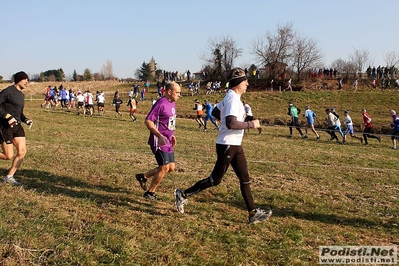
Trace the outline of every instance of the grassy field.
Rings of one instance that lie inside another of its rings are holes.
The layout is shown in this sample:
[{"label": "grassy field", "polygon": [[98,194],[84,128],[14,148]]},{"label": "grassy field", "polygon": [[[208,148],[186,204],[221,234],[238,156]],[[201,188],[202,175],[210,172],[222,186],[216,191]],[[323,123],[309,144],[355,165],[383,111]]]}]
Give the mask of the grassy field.
[{"label": "grassy field", "polygon": [[[25,114],[34,121],[32,129],[26,129],[28,153],[22,166],[15,177],[23,183],[22,187],[0,185],[0,265],[314,265],[318,263],[318,251],[320,245],[399,245],[399,214],[398,151],[391,150],[391,142],[388,136],[382,136],[382,143],[372,139],[369,146],[362,146],[356,139],[349,139],[347,145],[340,145],[328,141],[328,134],[321,132],[321,139],[302,139],[296,131],[293,138],[288,138],[288,128],[284,125],[288,120],[286,113],[287,101],[292,101],[301,108],[308,104],[318,115],[317,125],[324,126],[324,107],[336,107],[341,114],[345,109],[353,110],[352,117],[359,130],[361,108],[367,108],[378,130],[386,128],[390,120],[388,111],[397,107],[397,92],[370,92],[366,90],[331,92],[304,92],[280,93],[248,92],[242,97],[252,106],[255,116],[261,118],[264,124],[262,135],[252,129],[244,138],[243,145],[248,161],[254,198],[258,208],[272,208],[273,214],[269,221],[249,226],[237,179],[230,168],[221,184],[190,198],[184,214],[177,213],[174,208],[173,189],[180,187],[184,188],[209,175],[215,161],[215,145],[216,131],[201,132],[191,117],[194,113],[192,107],[194,98],[214,100],[222,99],[222,95],[183,96],[177,104],[179,117],[177,123],[176,172],[167,175],[157,191],[158,201],[146,201],[134,175],[157,166],[147,144],[148,132],[143,122],[150,105],[149,100],[139,104],[138,123],[129,122],[127,106],[123,106],[123,117],[115,118],[111,103],[112,92],[119,88],[124,100],[129,89],[128,84],[106,86],[107,102],[105,117],[78,117],[74,111],[40,109],[42,95],[32,93],[25,104]],[[0,168],[5,175],[10,162],[0,160]],[[156,96],[155,92],[150,92],[148,98]]]}]

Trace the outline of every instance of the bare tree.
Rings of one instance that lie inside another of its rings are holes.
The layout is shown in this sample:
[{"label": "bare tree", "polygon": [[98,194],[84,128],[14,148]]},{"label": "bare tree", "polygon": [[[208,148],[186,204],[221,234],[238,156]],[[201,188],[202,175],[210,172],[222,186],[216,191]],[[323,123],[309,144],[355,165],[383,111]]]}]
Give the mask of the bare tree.
[{"label": "bare tree", "polygon": [[297,72],[297,77],[299,81],[302,71],[306,69],[310,68],[320,63],[320,61],[323,57],[320,49],[318,48],[317,43],[314,39],[303,37],[297,35],[294,40],[293,61],[293,66]]},{"label": "bare tree", "polygon": [[350,73],[355,73],[359,67],[356,65],[351,61],[346,61],[342,59],[338,59],[334,61],[333,61],[331,65],[334,68],[340,73],[344,75],[345,78],[349,78]]},{"label": "bare tree", "polygon": [[[30,76],[30,80],[37,81],[41,81],[40,78],[40,74],[31,74],[33,75],[28,75]],[[2,79],[2,78],[0,75],[0,83]]]},{"label": "bare tree", "polygon": [[102,76],[104,80],[108,80],[114,78],[113,69],[112,61],[111,60],[107,60],[106,64],[103,65],[101,69],[101,76]]},{"label": "bare tree", "polygon": [[399,62],[399,55],[394,51],[389,51],[384,54],[384,58],[386,65],[386,66],[391,67],[395,67]]},{"label": "bare tree", "polygon": [[335,69],[339,72],[343,72],[345,68],[346,63],[347,65],[346,61],[340,58],[338,59],[337,59],[331,63],[331,67]]},{"label": "bare tree", "polygon": [[356,71],[354,72],[358,71],[359,73],[363,73],[363,71],[365,68],[366,64],[368,64],[370,60],[370,55],[369,51],[365,50],[357,50],[355,49],[353,54],[349,55],[349,59],[356,67]]},{"label": "bare tree", "polygon": [[240,49],[237,42],[229,36],[220,36],[222,37],[208,39],[208,44],[205,52],[198,57],[204,61],[205,65],[208,65],[212,67],[214,73],[211,73],[211,78],[215,78],[220,80],[224,78],[224,73],[229,71],[233,68],[234,62],[237,58],[241,56],[243,51],[241,47]]},{"label": "bare tree", "polygon": [[262,65],[266,66],[269,77],[276,77],[286,66],[290,65],[292,58],[294,44],[293,42],[295,35],[293,28],[293,23],[288,23],[283,26],[277,26],[277,30],[274,34],[267,32],[265,36],[258,37],[258,39],[253,42],[252,47],[252,52],[255,56],[257,61]]},{"label": "bare tree", "polygon": [[103,80],[103,75],[101,75],[101,74],[97,72],[93,74],[93,76],[94,80],[99,81]]}]

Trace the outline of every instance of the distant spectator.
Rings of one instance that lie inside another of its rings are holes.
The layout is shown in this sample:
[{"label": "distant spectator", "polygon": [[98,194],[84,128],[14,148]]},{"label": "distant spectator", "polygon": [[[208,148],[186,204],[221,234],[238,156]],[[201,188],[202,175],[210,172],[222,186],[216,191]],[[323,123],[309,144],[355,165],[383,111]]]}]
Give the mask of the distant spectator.
[{"label": "distant spectator", "polygon": [[198,124],[198,128],[201,128],[203,125],[205,129],[205,126],[202,118],[203,114],[203,105],[201,103],[198,99],[195,99],[194,104],[195,102],[193,110],[197,111],[196,112],[196,115],[195,120]]},{"label": "distant spectator", "polygon": [[[311,129],[314,134],[315,134],[317,139],[321,138],[320,137],[314,127],[314,119],[316,116],[316,114],[308,107],[310,106],[306,106],[305,108],[305,112],[304,116],[307,120],[307,127]],[[309,129],[305,128],[305,138],[308,138],[308,130]]]},{"label": "distant spectator", "polygon": [[292,137],[292,129],[294,126],[303,138],[304,136],[299,126],[298,119],[298,115],[300,114],[301,110],[293,105],[293,103],[289,102],[288,105],[288,110],[287,114],[291,117],[291,121],[289,125],[290,137]]},{"label": "distant spectator", "polygon": [[144,87],[141,91],[141,101],[144,102],[145,100],[146,89]]},{"label": "distant spectator", "polygon": [[94,104],[93,106],[94,97],[90,91],[88,90],[84,93],[85,105],[84,116],[88,115],[92,116],[93,114]]},{"label": "distant spectator", "polygon": [[368,145],[368,138],[374,138],[381,142],[381,138],[382,137],[369,134],[373,131],[372,123],[371,125],[371,119],[369,115],[366,110],[366,109],[363,108],[362,111],[362,115],[364,127],[364,132],[363,136],[365,144],[363,145]]},{"label": "distant spectator", "polygon": [[134,98],[136,98],[137,100],[140,90],[140,88],[138,84],[136,83],[138,82],[134,82],[133,87],[133,92]]},{"label": "distant spectator", "polygon": [[207,99],[205,102],[205,112],[206,114],[204,120],[204,131],[208,130],[207,129],[207,121],[210,120],[215,127],[215,129],[218,129],[218,126],[214,119],[214,117],[212,115],[213,107]]},{"label": "distant spectator", "polygon": [[[250,122],[254,120],[254,116],[253,115],[252,110],[249,104],[244,101],[242,101],[242,102],[244,106],[245,113],[245,117],[244,122]],[[260,127],[258,128],[257,128],[258,130],[259,135],[262,131],[262,128]],[[250,129],[248,127],[248,133]]]},{"label": "distant spectator", "polygon": [[354,89],[354,91],[356,91],[358,86],[358,78],[356,78],[353,85]]},{"label": "distant spectator", "polygon": [[338,131],[342,138],[344,138],[344,135],[341,128],[341,123],[339,117],[339,116],[336,112],[335,108],[331,108],[331,113],[336,117],[335,124],[335,129]]},{"label": "distant spectator", "polygon": [[330,109],[327,108],[325,111],[327,115],[326,121],[328,122],[328,129],[326,132],[331,136],[329,140],[331,141],[335,139],[338,143],[339,141],[339,140],[335,133],[336,125],[336,120],[337,120],[336,116],[332,113]]},{"label": "distant spectator", "polygon": [[349,133],[352,138],[355,138],[359,140],[362,145],[363,141],[363,138],[361,137],[357,137],[354,133],[353,122],[349,114],[349,110],[344,110],[345,120],[343,121],[346,126],[346,128],[345,130],[342,144],[346,144],[346,137],[348,133]]},{"label": "distant spectator", "polygon": [[132,118],[132,122],[136,122],[137,119],[135,115],[136,110],[137,106],[137,102],[136,99],[131,96],[129,96],[129,98],[127,102],[127,106],[129,107],[130,115],[131,120]]},{"label": "distant spectator", "polygon": [[371,86],[372,84],[372,89],[376,89],[376,79],[372,79]]},{"label": "distant spectator", "polygon": [[163,88],[162,82],[158,81],[157,84],[157,89],[158,97],[162,97],[162,86]]},{"label": "distant spectator", "polygon": [[99,116],[103,116],[104,112],[105,95],[103,91],[99,91],[97,95],[97,100],[98,114]]},{"label": "distant spectator", "polygon": [[120,107],[123,102],[120,97],[118,92],[115,97],[113,103],[115,107],[115,116],[120,116],[120,118],[123,114],[119,111],[120,109]]},{"label": "distant spectator", "polygon": [[391,128],[392,128],[391,136],[392,144],[393,144],[392,149],[396,150],[397,146],[396,145],[396,140],[398,139],[399,133],[399,118],[394,110],[392,110],[391,109],[390,114],[392,118]]},{"label": "distant spectator", "polygon": [[339,90],[342,90],[343,86],[342,87],[343,80],[341,77],[338,81],[338,84]]},{"label": "distant spectator", "polygon": [[291,77],[288,81],[288,85],[287,90],[290,89],[288,90],[292,91],[292,86],[291,85],[292,81]]},{"label": "distant spectator", "polygon": [[84,114],[84,109],[83,111],[84,106],[85,98],[81,92],[79,90],[76,97],[77,99],[77,108],[78,110],[77,115],[80,115],[80,111],[82,110]]}]

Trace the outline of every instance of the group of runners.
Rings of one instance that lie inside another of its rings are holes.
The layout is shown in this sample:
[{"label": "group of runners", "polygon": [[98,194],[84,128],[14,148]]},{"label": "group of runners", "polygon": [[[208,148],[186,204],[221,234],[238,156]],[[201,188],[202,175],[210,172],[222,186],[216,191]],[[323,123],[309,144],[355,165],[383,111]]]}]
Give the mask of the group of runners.
[{"label": "group of runners", "polygon": [[[257,223],[265,220],[271,216],[273,212],[269,209],[265,210],[256,207],[252,195],[247,163],[241,144],[245,129],[260,128],[260,120],[244,121],[245,115],[245,110],[244,105],[241,100],[241,95],[245,93],[248,85],[248,80],[243,69],[239,68],[234,68],[230,73],[228,77],[230,85],[229,90],[222,101],[215,107],[208,111],[210,117],[214,117],[221,122],[218,127],[218,136],[216,140],[216,147],[217,159],[214,167],[210,175],[200,180],[190,187],[186,189],[177,188],[174,192],[176,212],[184,213],[184,207],[187,203],[189,198],[201,191],[221,183],[223,177],[227,171],[230,164],[238,177],[241,193],[244,200],[248,214],[248,219],[249,223]],[[157,200],[156,190],[166,174],[175,170],[175,163],[174,148],[177,143],[174,133],[176,126],[176,119],[177,115],[175,102],[181,97],[181,86],[175,82],[169,82],[165,88],[165,95],[156,101],[145,120],[145,124],[150,132],[150,136],[148,142],[158,164],[158,166],[146,172],[136,174],[136,178],[139,183],[141,188],[145,191],[143,197],[150,200]],[[198,106],[202,106],[201,102],[196,99],[194,109],[198,111]],[[202,125],[200,121],[198,126],[206,128],[205,123]],[[147,186],[148,179],[152,179],[150,185]],[[208,101],[204,105],[211,105]]]},{"label": "group of runners", "polygon": [[[330,141],[336,140],[337,143],[343,144],[347,144],[347,135],[358,140],[361,144],[368,145],[368,140],[371,138],[375,139],[379,142],[381,142],[381,136],[377,134],[373,134],[374,132],[371,118],[364,107],[361,111],[364,129],[361,136],[357,136],[354,131],[353,121],[349,113],[350,113],[348,109],[343,112],[344,116],[343,124],[345,125],[345,129],[343,131],[339,115],[334,108],[326,108],[325,112],[327,116],[325,120],[328,124],[326,131],[330,136]],[[321,138],[314,126],[314,121],[316,114],[307,105],[305,108],[305,113],[302,115],[306,118],[307,122],[306,126],[304,127],[305,133],[302,132],[302,128],[299,124],[298,119],[301,110],[289,101],[287,114],[291,117],[291,122],[289,123],[290,137],[292,137],[293,129],[294,127],[303,138],[309,138],[308,129],[312,131],[315,135],[317,140]],[[399,118],[397,115],[395,110],[390,110],[390,115],[392,119],[390,125],[392,129],[390,136],[392,143],[392,149],[396,150],[396,143],[399,138]],[[342,140],[338,139],[337,132],[341,136]]]},{"label": "group of runners", "polygon": [[[245,130],[252,128],[260,129],[261,125],[259,119],[245,120],[249,116],[246,103],[241,101],[241,95],[245,93],[249,83],[244,70],[240,68],[233,68],[228,76],[229,84],[229,89],[221,102],[207,112],[221,122],[218,128],[218,135],[216,141],[216,149],[217,159],[210,174],[186,189],[178,188],[174,189],[175,207],[177,212],[181,213],[185,212],[184,206],[188,203],[189,198],[206,189],[220,184],[230,164],[238,178],[241,192],[247,210],[249,223],[257,223],[265,220],[272,215],[272,210],[256,208],[252,195],[247,162],[244,151],[241,145]],[[175,102],[181,97],[181,86],[175,82],[171,82],[165,85],[165,94],[155,102],[145,119],[145,123],[150,133],[148,143],[154,155],[158,165],[154,168],[145,172],[136,174],[136,178],[144,192],[144,199],[157,200],[155,191],[167,173],[175,171],[175,163],[174,148],[177,143],[175,135],[177,113]],[[29,78],[25,72],[19,72],[14,75],[14,85],[8,87],[0,92],[0,117],[1,129],[0,140],[3,151],[0,155],[0,159],[9,160],[13,158],[12,165],[4,179],[5,183],[16,185],[21,184],[12,177],[23,161],[26,151],[25,133],[21,123],[32,126],[33,122],[24,115],[24,97],[22,90],[28,86]],[[364,140],[353,133],[353,123],[349,115],[349,111],[344,111],[345,117],[344,123],[348,126],[344,134],[340,128],[339,117],[334,108],[325,110],[329,124],[328,132],[331,136],[330,140],[339,140],[335,134],[337,130],[343,139],[341,143],[345,143],[347,133],[361,142]],[[294,126],[304,138],[308,137],[307,131],[304,135],[298,125],[298,116],[301,111],[290,102],[288,106],[288,114],[293,118],[290,127],[290,136]],[[381,142],[380,136],[371,134],[372,128],[371,119],[364,108],[362,114],[365,127],[363,137],[367,145],[367,138],[375,138]],[[396,149],[396,141],[399,135],[399,118],[394,110],[390,110],[393,130],[392,135],[393,149]],[[320,138],[313,125],[315,114],[307,106],[305,114],[309,126],[315,134],[316,138]],[[81,98],[95,98],[89,91],[77,95],[78,106]],[[129,95],[130,109],[137,100],[132,100],[133,96]],[[114,94],[114,99],[119,99],[119,91]],[[13,146],[17,148],[17,154],[14,158]],[[151,178],[151,183],[147,187],[147,181]],[[200,103],[197,99],[195,103],[198,107]],[[89,105],[93,102],[87,101]]]},{"label": "group of runners", "polygon": [[[95,110],[95,105],[97,108],[97,113],[99,116],[103,116],[105,112],[105,94],[102,90],[98,91],[94,94],[89,90],[83,92],[79,90],[75,92],[71,89],[67,90],[62,84],[58,88],[49,86],[46,89],[44,95],[44,101],[41,105],[42,108],[51,108],[55,109],[59,106],[68,110],[76,108],[77,110],[77,115],[84,114],[82,115],[93,117]],[[136,98],[137,96],[132,89],[128,95],[128,99],[125,105],[129,107],[130,117],[134,123],[137,119],[135,115],[138,102]],[[112,104],[115,108],[115,117],[121,117],[120,107],[125,103],[120,97],[118,89],[113,96]]]}]

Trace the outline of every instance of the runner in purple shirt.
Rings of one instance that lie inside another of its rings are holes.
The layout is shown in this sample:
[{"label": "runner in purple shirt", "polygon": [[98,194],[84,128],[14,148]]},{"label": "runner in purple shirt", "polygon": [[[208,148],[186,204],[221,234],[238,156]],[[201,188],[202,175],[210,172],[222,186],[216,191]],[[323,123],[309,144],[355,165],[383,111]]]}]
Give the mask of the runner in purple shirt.
[{"label": "runner in purple shirt", "polygon": [[[136,178],[139,182],[142,189],[145,190],[144,197],[148,199],[156,200],[155,190],[165,176],[169,172],[173,172],[175,168],[174,152],[174,148],[176,144],[174,133],[176,122],[176,108],[175,103],[181,95],[181,90],[180,85],[175,82],[171,82],[166,85],[164,96],[155,103],[146,118],[145,123],[150,132],[150,134],[148,142],[158,164],[157,167],[144,173],[140,173],[136,174]],[[147,178],[153,177],[150,187],[147,189]]]},{"label": "runner in purple shirt", "polygon": [[158,137],[151,132],[149,138],[148,143],[150,146],[153,153],[156,154],[157,150],[159,149],[164,152],[169,153],[173,153],[172,139],[175,128],[176,117],[176,113],[175,102],[172,102],[165,97],[162,97],[156,102],[147,116],[146,120],[149,120],[153,122],[161,135],[165,137],[167,141],[164,145],[160,145],[158,141]]}]

